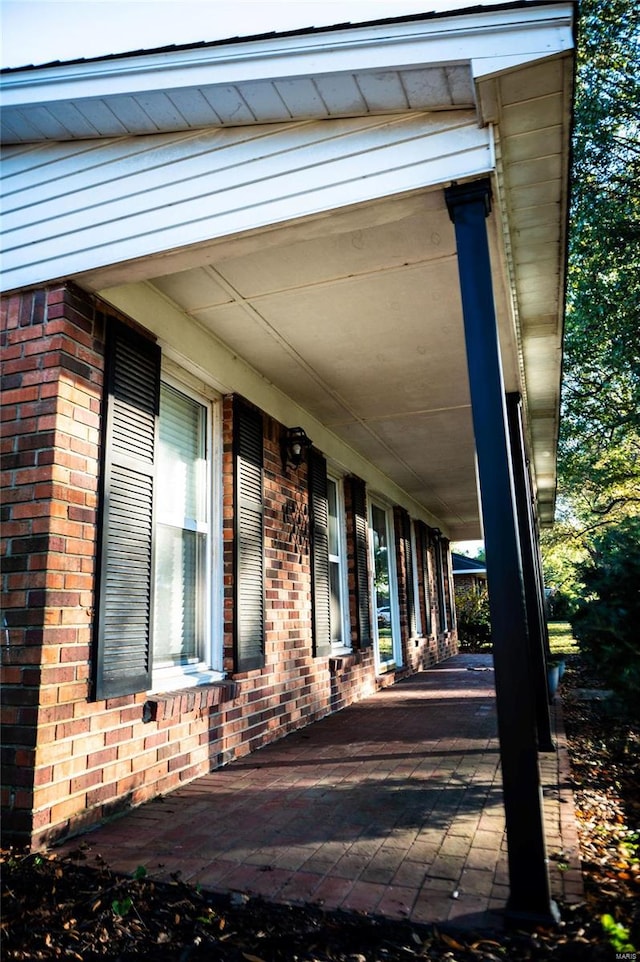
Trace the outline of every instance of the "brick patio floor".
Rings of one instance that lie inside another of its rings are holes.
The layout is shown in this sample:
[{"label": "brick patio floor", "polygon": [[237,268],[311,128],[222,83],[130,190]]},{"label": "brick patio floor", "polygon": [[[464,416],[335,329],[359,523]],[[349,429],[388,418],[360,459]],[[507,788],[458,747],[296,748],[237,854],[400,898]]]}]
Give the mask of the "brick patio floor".
[{"label": "brick patio floor", "polygon": [[[218,892],[238,891],[288,903],[308,903],[422,922],[474,926],[496,926],[508,895],[506,847],[491,657],[459,654],[434,668],[408,678],[351,707],[318,722],[89,833],[83,839],[92,853],[99,853],[114,871],[130,873],[142,864],[153,878],[166,879],[179,870],[181,879]],[[559,752],[540,755],[552,895],[557,899],[580,901],[582,888],[574,807],[560,706],[553,710]],[[68,853],[78,848],[78,840],[70,840],[61,848]]]}]

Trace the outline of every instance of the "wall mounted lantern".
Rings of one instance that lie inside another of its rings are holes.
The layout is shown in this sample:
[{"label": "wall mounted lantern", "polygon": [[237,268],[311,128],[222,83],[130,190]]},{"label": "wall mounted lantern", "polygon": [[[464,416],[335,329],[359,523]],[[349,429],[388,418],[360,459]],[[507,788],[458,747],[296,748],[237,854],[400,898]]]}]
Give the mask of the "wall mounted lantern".
[{"label": "wall mounted lantern", "polygon": [[298,469],[304,458],[306,450],[312,445],[312,441],[308,437],[302,427],[292,427],[284,430],[282,440],[282,460],[285,470],[288,464]]}]

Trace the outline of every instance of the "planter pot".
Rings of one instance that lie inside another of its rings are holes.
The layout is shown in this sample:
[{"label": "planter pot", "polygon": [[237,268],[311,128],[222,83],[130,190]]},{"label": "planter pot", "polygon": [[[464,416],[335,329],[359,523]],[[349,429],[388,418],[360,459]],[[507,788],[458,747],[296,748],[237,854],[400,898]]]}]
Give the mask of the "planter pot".
[{"label": "planter pot", "polygon": [[550,663],[547,668],[548,691],[549,701],[552,702],[555,698],[559,683],[559,665],[556,663]]}]

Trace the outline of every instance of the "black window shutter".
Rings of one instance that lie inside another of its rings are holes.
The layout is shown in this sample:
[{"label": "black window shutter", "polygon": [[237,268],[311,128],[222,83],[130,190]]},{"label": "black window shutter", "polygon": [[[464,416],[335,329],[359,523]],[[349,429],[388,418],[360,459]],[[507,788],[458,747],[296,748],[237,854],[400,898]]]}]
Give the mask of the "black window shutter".
[{"label": "black window shutter", "polygon": [[309,458],[309,493],[311,532],[312,623],[313,652],[314,656],[327,656],[331,650],[331,602],[329,564],[329,521],[328,510],[327,465],[325,458],[317,452],[311,450]]},{"label": "black window shutter", "polygon": [[359,644],[361,648],[368,647],[372,645],[371,614],[371,606],[369,588],[368,565],[368,523],[366,505],[366,495],[365,482],[355,477],[351,479],[352,489],[353,531],[354,538],[356,598],[357,603]]},{"label": "black window shutter", "polygon": [[403,547],[405,562],[406,590],[406,598],[408,621],[408,625],[410,637],[416,636],[417,631],[416,610],[414,584],[413,556],[411,542],[411,521],[407,510],[401,509],[401,523]]},{"label": "black window shutter", "polygon": [[97,607],[97,638],[94,679],[94,698],[101,699],[147,690],[151,683],[151,651],[153,596],[153,538],[154,464],[158,423],[160,376],[160,350],[157,345],[123,324],[111,322],[107,330],[105,367],[104,426],[101,490],[100,568]]},{"label": "black window shutter", "polygon": [[236,671],[242,672],[262,667],[264,663],[264,539],[263,516],[263,427],[261,414],[236,398],[234,410],[235,522],[235,651]]},{"label": "black window shutter", "polygon": [[428,550],[429,552],[429,533],[426,524],[419,520],[416,525],[420,540],[420,547],[418,552],[419,578],[424,590],[425,609],[426,621],[424,628],[424,633],[430,636],[432,627],[431,618],[431,593],[429,581]]}]

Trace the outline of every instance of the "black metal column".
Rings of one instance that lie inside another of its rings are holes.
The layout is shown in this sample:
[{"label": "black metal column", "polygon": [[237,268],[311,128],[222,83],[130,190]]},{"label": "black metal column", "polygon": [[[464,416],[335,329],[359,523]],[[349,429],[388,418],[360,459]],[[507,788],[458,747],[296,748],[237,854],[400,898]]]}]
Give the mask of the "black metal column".
[{"label": "black metal column", "polygon": [[543,586],[537,559],[537,538],[533,505],[533,494],[526,456],[521,397],[516,393],[509,393],[507,397],[507,411],[514,483],[520,541],[532,671],[535,694],[538,745],[539,751],[555,751],[550,724],[546,655],[548,643],[544,604]]},{"label": "black metal column", "polygon": [[537,753],[535,698],[531,678],[526,606],[510,456],[507,418],[486,225],[491,199],[488,179],[446,189],[445,198],[455,228],[473,419],[477,455],[486,552],[508,852],[510,891],[507,912],[512,921],[549,924],[558,918],[550,894],[543,825],[542,802]]}]

